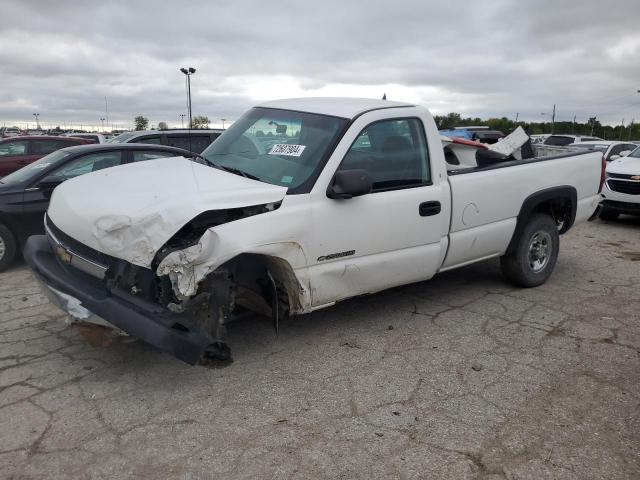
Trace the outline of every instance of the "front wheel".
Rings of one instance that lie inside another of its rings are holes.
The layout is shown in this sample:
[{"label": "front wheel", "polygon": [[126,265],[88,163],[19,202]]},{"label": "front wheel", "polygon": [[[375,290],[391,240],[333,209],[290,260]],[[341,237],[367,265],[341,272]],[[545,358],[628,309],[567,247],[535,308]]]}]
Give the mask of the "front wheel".
[{"label": "front wheel", "polygon": [[7,269],[13,261],[16,255],[17,247],[15,238],[10,230],[0,223],[0,272],[1,272]]},{"label": "front wheel", "polygon": [[551,276],[557,260],[559,249],[559,235],[556,223],[549,215],[537,214],[532,216],[517,240],[516,245],[512,252],[501,257],[501,268],[504,276],[513,283],[523,287],[533,287],[543,284]]}]

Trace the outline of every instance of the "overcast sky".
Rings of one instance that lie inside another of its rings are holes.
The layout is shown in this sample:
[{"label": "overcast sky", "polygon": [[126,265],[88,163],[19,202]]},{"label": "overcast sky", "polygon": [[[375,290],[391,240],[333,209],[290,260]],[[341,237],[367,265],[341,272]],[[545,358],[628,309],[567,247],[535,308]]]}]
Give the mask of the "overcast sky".
[{"label": "overcast sky", "polygon": [[232,120],[249,107],[264,100],[303,96],[354,96],[380,98],[385,91],[389,99],[424,104],[435,114],[454,111],[473,116],[504,116],[539,121],[557,104],[558,120],[570,120],[574,114],[582,121],[595,114],[605,123],[640,121],[640,0],[618,0],[609,4],[593,0],[501,0],[480,2],[411,0],[311,1],[291,0],[181,1],[62,1],[2,0],[0,30],[0,125],[32,121],[36,111],[44,124],[98,124],[105,115],[105,95],[108,100],[110,123],[126,128],[139,113],[152,121],[179,125],[179,113],[186,113],[185,82],[179,66],[192,66],[198,69],[192,80],[193,111],[219,123],[220,117]]}]

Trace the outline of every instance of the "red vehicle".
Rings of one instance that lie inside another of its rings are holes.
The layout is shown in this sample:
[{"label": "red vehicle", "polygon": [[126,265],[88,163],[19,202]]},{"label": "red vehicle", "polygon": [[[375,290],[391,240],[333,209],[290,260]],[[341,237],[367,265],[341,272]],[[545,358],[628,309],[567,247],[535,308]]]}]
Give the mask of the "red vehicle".
[{"label": "red vehicle", "polygon": [[23,136],[0,139],[0,178],[5,176],[37,160],[46,155],[62,148],[79,145],[88,144],[92,142],[83,139],[68,137],[63,138],[52,136]]}]

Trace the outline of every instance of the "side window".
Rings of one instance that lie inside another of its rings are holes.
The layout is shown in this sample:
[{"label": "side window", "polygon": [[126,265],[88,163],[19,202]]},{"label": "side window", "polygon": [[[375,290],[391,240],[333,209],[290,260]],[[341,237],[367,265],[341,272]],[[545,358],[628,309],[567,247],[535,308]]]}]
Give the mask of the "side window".
[{"label": "side window", "polygon": [[128,142],[131,143],[135,143],[156,144],[161,144],[161,141],[160,136],[150,136],[148,137],[144,137],[140,139],[138,139],[134,138],[132,142]]},{"label": "side window", "polygon": [[121,152],[101,152],[86,155],[75,159],[65,165],[54,171],[51,175],[61,179],[62,181],[92,172],[119,165],[121,164]]},{"label": "side window", "polygon": [[12,141],[0,144],[0,157],[2,156],[27,155],[27,141]]},{"label": "side window", "polygon": [[430,180],[429,160],[424,130],[421,122],[417,119],[400,119],[377,122],[366,127],[354,142],[342,162],[339,170],[354,169],[365,169],[371,177],[374,191],[388,190],[429,184]]},{"label": "side window", "polygon": [[[189,139],[187,135],[167,135],[167,145],[171,146],[184,149],[189,150]],[[195,141],[195,136],[192,136],[192,143],[194,139]]]},{"label": "side window", "polygon": [[83,143],[78,142],[69,140],[61,140],[63,141],[59,141],[59,144],[58,149],[72,146],[77,146],[85,143]]},{"label": "side window", "polygon": [[132,151],[133,157],[133,162],[137,162],[156,159],[159,158],[174,157],[179,155],[176,153],[159,151],[151,150],[142,150],[138,151]]},{"label": "side window", "polygon": [[74,146],[79,144],[73,141],[55,140],[32,140],[32,154],[37,155],[46,155],[62,148],[69,146]]},{"label": "side window", "polygon": [[190,141],[188,135],[170,135],[167,139],[168,145],[180,148],[197,153],[201,153],[211,143],[210,134],[198,134],[192,133]]}]

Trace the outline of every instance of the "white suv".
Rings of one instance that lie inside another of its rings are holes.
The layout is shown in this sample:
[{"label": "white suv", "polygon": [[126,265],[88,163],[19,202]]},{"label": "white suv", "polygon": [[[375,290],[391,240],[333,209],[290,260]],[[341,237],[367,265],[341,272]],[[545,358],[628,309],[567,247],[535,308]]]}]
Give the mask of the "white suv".
[{"label": "white suv", "polygon": [[603,199],[600,217],[605,220],[614,220],[621,214],[640,215],[640,146],[628,155],[614,160],[609,163],[606,170],[606,179],[604,188],[602,192]]},{"label": "white suv", "polygon": [[607,162],[609,162],[628,155],[635,150],[638,146],[630,142],[616,141],[583,141],[583,142],[570,145],[573,147],[583,148],[596,150],[602,152]]}]

